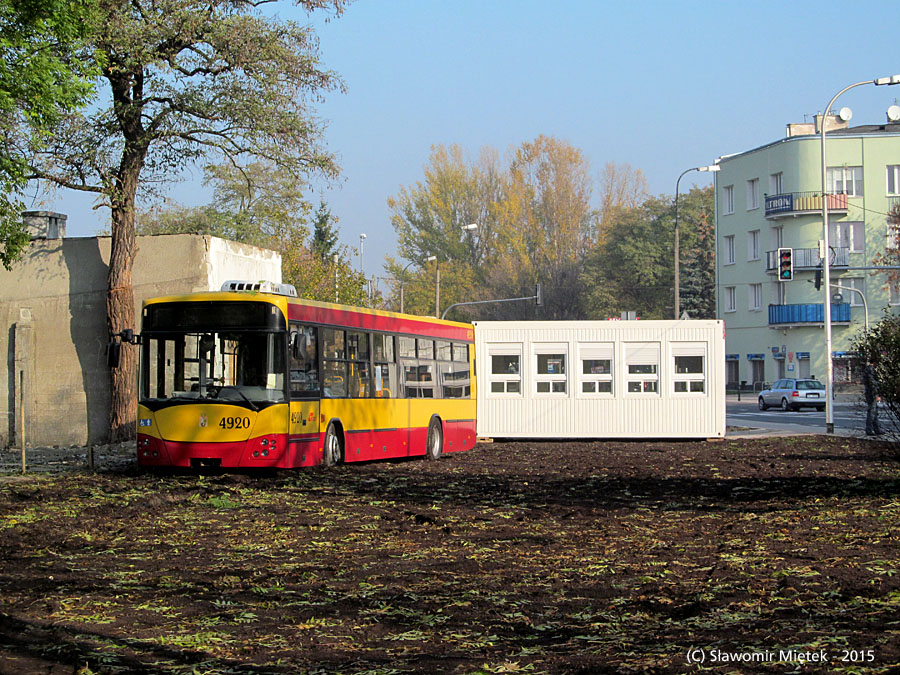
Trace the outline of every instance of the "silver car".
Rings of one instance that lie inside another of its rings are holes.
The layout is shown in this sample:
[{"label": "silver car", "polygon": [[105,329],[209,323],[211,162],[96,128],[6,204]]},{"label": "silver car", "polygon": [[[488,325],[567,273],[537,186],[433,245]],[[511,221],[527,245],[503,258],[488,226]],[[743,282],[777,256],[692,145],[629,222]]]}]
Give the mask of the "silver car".
[{"label": "silver car", "polygon": [[824,410],[826,402],[825,384],[815,379],[793,379],[789,378],[776,381],[770,388],[762,391],[759,396],[758,403],[759,410],[766,410],[770,407],[780,407],[783,411],[798,410],[802,407],[813,407],[820,411]]}]

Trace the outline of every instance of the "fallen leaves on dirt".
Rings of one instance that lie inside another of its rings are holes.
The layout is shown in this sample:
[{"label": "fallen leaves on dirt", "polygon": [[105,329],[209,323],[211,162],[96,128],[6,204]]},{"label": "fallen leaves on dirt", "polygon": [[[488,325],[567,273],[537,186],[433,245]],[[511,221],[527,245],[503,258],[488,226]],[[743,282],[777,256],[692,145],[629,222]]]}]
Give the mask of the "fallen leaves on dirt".
[{"label": "fallen leaves on dirt", "polygon": [[[830,672],[884,672],[900,666],[900,562],[900,467],[887,446],[840,438],[804,437],[700,443],[633,442],[495,443],[433,461],[387,462],[272,474],[158,475],[128,472],[9,478],[0,483],[0,672],[109,673],[683,673],[691,648],[748,654],[772,650],[828,651]],[[727,672],[788,672],[801,666],[776,660],[727,666]],[[873,650],[871,660],[839,661],[844,650]]]}]

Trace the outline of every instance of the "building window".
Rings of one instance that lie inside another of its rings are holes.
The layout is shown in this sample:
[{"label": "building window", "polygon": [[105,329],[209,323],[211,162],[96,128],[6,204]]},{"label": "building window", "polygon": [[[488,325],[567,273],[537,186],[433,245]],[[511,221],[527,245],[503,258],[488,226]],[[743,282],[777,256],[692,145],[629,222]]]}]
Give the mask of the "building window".
[{"label": "building window", "polygon": [[724,312],[736,312],[736,286],[724,287]]},{"label": "building window", "polygon": [[772,228],[772,242],[774,250],[783,246],[783,227],[780,226]]},{"label": "building window", "polygon": [[839,285],[854,289],[860,293],[841,289],[835,289],[844,296],[844,302],[848,302],[852,306],[863,306],[860,294],[865,292],[864,285],[864,280],[861,278],[842,278],[837,281]]},{"label": "building window", "polygon": [[625,343],[625,347],[626,383],[626,391],[631,394],[659,394],[659,362],[660,348],[658,343]]},{"label": "building window", "polygon": [[735,254],[734,235],[728,235],[723,238],[723,264],[729,265],[735,263]]},{"label": "building window", "polygon": [[535,390],[537,394],[554,395],[567,395],[567,358],[568,344],[534,344],[535,370]]},{"label": "building window", "polygon": [[900,305],[900,283],[894,282],[889,283],[889,305]]},{"label": "building window", "polygon": [[762,286],[761,282],[756,284],[749,284],[748,289],[749,309],[752,311],[759,311],[762,306]]},{"label": "building window", "polygon": [[584,395],[613,395],[613,375],[612,370],[614,359],[614,343],[584,343],[579,345],[579,392]]},{"label": "building window", "polygon": [[783,185],[783,173],[781,172],[769,175],[769,188],[770,186],[769,194],[773,195],[784,194]]},{"label": "building window", "polygon": [[900,165],[887,165],[887,195],[900,195]]},{"label": "building window", "polygon": [[885,247],[888,249],[900,249],[900,228],[896,225],[890,222],[887,222],[886,229],[886,242]]},{"label": "building window", "polygon": [[776,282],[772,288],[772,298],[773,304],[780,305],[785,304],[785,292],[786,282]]},{"label": "building window", "polygon": [[747,210],[751,210],[759,208],[759,179],[757,178],[746,181],[747,193]]},{"label": "building window", "polygon": [[828,167],[826,175],[826,183],[829,193],[836,194],[846,194],[849,196],[863,196],[863,172],[861,166],[845,166],[843,167]]},{"label": "building window", "polygon": [[829,242],[830,246],[847,248],[853,253],[864,252],[865,248],[865,227],[864,223],[860,222],[833,221],[829,220]]},{"label": "building window", "polygon": [[521,374],[522,348],[521,344],[497,344],[488,346],[488,351],[490,366],[489,390],[492,395],[505,395],[522,396],[522,378]]},{"label": "building window", "polygon": [[676,395],[683,394],[703,394],[706,390],[705,378],[706,348],[705,343],[672,343],[671,347],[674,367],[673,372],[673,390]]},{"label": "building window", "polygon": [[760,260],[760,230],[754,230],[749,232],[748,233],[748,261]]},{"label": "building window", "polygon": [[730,185],[723,188],[723,202],[722,206],[723,214],[734,214],[734,185]]}]

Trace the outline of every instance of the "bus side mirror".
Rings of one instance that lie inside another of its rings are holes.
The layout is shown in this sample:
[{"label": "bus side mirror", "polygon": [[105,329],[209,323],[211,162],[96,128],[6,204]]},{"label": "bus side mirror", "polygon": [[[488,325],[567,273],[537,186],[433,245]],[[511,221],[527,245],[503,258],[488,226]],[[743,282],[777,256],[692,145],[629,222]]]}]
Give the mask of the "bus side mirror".
[{"label": "bus side mirror", "polygon": [[114,334],[107,346],[107,364],[110,369],[118,368],[120,363],[121,351],[121,347],[122,343],[134,344],[137,345],[141,344],[141,336],[134,333],[133,329],[125,329],[119,333]]},{"label": "bus side mirror", "polygon": [[110,369],[119,368],[121,348],[121,343],[114,341],[108,342],[107,351],[107,364]]},{"label": "bus side mirror", "polygon": [[204,354],[206,354],[214,350],[215,346],[215,338],[210,334],[205,334],[200,338],[199,345],[199,351]]}]

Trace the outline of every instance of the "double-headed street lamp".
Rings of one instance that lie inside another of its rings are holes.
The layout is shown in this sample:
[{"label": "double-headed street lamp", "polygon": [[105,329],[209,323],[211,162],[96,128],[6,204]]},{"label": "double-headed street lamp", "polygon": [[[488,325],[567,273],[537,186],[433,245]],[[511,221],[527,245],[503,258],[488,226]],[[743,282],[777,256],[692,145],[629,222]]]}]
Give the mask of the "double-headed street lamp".
[{"label": "double-headed street lamp", "polygon": [[831,305],[830,263],[829,244],[827,171],[826,148],[826,122],[832,106],[838,97],[850,89],[865,85],[872,84],[879,86],[900,84],[900,74],[891,76],[858,82],[847,86],[834,95],[826,107],[821,120],[821,159],[823,239],[823,246],[826,254],[823,260],[824,317],[826,361],[826,433],[834,434],[833,383],[834,376],[832,354]]},{"label": "double-headed street lamp", "polygon": [[[436,255],[431,255],[424,259],[424,263],[435,262],[435,316],[438,317],[440,312],[440,271],[439,262]],[[411,261],[403,269],[400,276],[400,313],[404,312],[404,293],[403,276],[406,271],[415,261]],[[471,223],[459,227],[463,232],[470,235],[480,226],[476,223]]]},{"label": "double-headed street lamp", "polygon": [[705,172],[715,172],[719,171],[721,167],[717,164],[713,165],[689,168],[681,173],[676,182],[674,225],[674,292],[675,296],[674,303],[674,320],[680,319],[680,243],[679,238],[678,215],[679,190],[681,178],[686,174],[692,171]]}]

